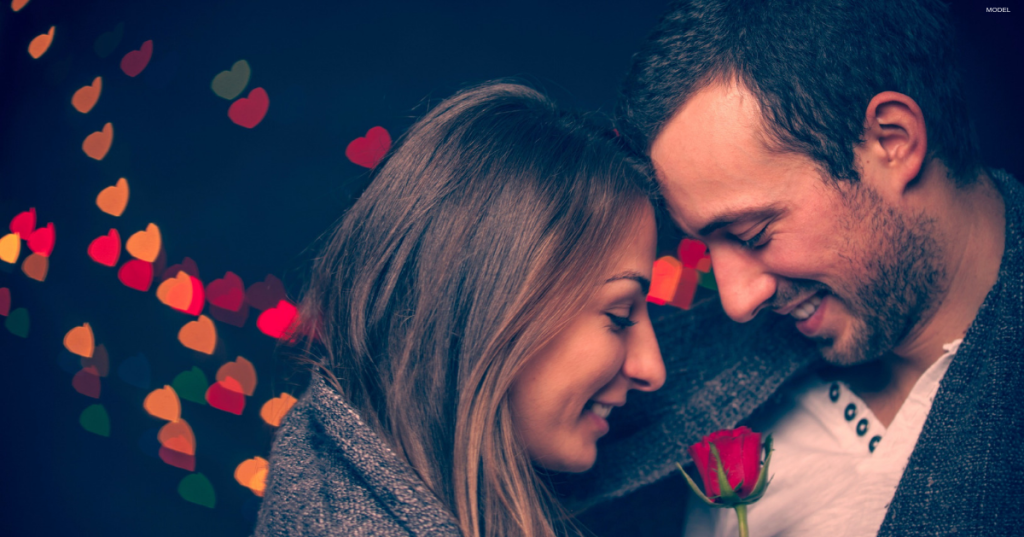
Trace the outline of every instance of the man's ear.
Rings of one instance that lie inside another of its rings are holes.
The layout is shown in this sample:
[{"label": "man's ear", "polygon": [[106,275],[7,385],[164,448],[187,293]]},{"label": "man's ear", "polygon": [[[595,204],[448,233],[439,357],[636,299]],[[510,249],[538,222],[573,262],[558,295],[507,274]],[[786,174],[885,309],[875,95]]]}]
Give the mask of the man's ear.
[{"label": "man's ear", "polygon": [[906,95],[891,91],[885,91],[874,96],[868,104],[865,114],[864,142],[855,149],[862,177],[880,191],[897,196],[901,195],[920,172],[927,156],[927,137],[925,121],[921,109],[913,99]]}]

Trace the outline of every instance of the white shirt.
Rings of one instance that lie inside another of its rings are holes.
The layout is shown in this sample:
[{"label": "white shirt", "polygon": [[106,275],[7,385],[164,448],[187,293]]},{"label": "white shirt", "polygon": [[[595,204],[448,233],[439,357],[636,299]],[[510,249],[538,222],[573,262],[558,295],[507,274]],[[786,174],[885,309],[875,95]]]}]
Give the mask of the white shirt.
[{"label": "white shirt", "polygon": [[[754,431],[773,434],[774,450],[768,474],[774,477],[764,496],[747,508],[750,537],[857,537],[877,535],[901,477],[916,443],[940,383],[962,340],[943,345],[945,353],[921,375],[888,428],[882,425],[863,401],[844,382],[827,382],[813,375],[786,395],[778,411],[751,426]],[[684,536],[689,537],[734,537],[739,535],[735,510],[709,507],[691,493]]]}]

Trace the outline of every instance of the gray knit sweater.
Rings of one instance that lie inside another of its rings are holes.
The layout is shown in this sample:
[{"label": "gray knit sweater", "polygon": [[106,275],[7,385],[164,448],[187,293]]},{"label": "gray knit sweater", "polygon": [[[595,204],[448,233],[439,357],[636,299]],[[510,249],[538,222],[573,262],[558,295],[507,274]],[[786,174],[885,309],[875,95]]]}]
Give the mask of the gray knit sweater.
[{"label": "gray knit sweater", "polygon": [[270,470],[255,533],[257,537],[304,536],[460,537],[461,533],[454,518],[425,486],[409,465],[402,460],[365,424],[339,394],[318,377],[314,377],[308,389],[289,413],[276,434],[270,457]]},{"label": "gray knit sweater", "polygon": [[[1024,309],[1024,187],[1002,171],[991,173],[1006,202],[1006,245],[998,280],[988,295],[939,388],[930,413],[879,533],[884,536],[991,535],[1024,535]],[[785,316],[763,315],[745,325],[731,322],[716,304],[687,311],[678,311],[656,321],[656,329],[668,372],[668,381],[661,391],[631,395],[629,404],[613,415],[612,433],[601,441],[596,468],[572,480],[567,489],[569,506],[581,508],[630,493],[671,473],[676,462],[689,463],[685,448],[714,430],[734,427],[758,409],[767,407],[781,386],[817,364],[818,353]],[[267,486],[255,536],[371,535],[388,536],[459,536],[455,521],[409,467],[395,455],[323,381],[316,378],[305,395],[296,404],[277,433],[271,453]],[[662,498],[666,506],[682,506],[682,498]],[[679,528],[668,528],[667,534],[678,534]]]},{"label": "gray knit sweater", "polygon": [[[989,172],[1006,204],[1006,242],[997,282],[989,292],[943,380],[880,531],[880,536],[997,535],[1024,535],[1024,186],[1004,171]],[[655,328],[668,371],[668,381],[659,392],[631,395],[629,403],[613,417],[611,432],[599,445],[597,466],[567,486],[568,503],[578,510],[631,492],[677,471],[674,463],[690,463],[685,448],[712,431],[735,427],[759,409],[769,408],[780,387],[817,365],[817,352],[783,315],[763,315],[743,325],[730,322],[716,303],[687,312],[677,311],[655,321]],[[654,497],[655,509],[682,509],[684,498]],[[617,507],[614,502],[600,509],[605,514]],[[664,534],[678,534],[679,528],[666,528]]]}]

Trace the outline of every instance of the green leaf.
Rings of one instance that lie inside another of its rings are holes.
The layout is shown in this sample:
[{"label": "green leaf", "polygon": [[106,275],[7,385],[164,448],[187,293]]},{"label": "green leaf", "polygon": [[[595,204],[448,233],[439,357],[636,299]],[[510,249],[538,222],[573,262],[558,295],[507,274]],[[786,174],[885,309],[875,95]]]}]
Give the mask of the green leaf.
[{"label": "green leaf", "polygon": [[754,488],[745,500],[749,503],[759,500],[763,495],[767,488],[771,480],[768,476],[770,461],[773,450],[772,446],[773,442],[770,433],[766,438],[764,444],[764,448],[767,454],[758,477],[758,479]]},{"label": "green leaf", "polygon": [[700,489],[700,488],[685,471],[681,465],[677,462],[676,464],[680,471],[683,475],[691,489],[698,497],[707,504],[714,507],[728,507],[724,505],[717,503],[706,496]]},{"label": "green leaf", "polygon": [[740,499],[734,490],[730,485],[716,446],[712,443],[709,448],[716,463],[716,467],[720,490],[719,496],[727,506],[731,507],[735,505]]}]

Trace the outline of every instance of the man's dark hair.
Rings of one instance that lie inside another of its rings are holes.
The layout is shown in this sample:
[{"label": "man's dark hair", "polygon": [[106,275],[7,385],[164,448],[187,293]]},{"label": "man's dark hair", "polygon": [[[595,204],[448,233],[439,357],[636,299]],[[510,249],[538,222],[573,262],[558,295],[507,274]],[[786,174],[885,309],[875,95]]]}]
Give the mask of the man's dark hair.
[{"label": "man's dark hair", "polygon": [[926,124],[930,156],[941,158],[959,185],[969,184],[975,180],[980,158],[954,60],[953,29],[947,18],[948,7],[939,0],[697,0],[674,3],[635,56],[625,83],[619,110],[620,130],[634,148],[647,154],[655,137],[676,112],[693,94],[712,84],[735,78],[753,93],[761,108],[766,138],[778,150],[808,154],[837,180],[859,181],[852,148],[862,141],[866,106],[877,93],[891,90],[910,96],[921,108]]}]

